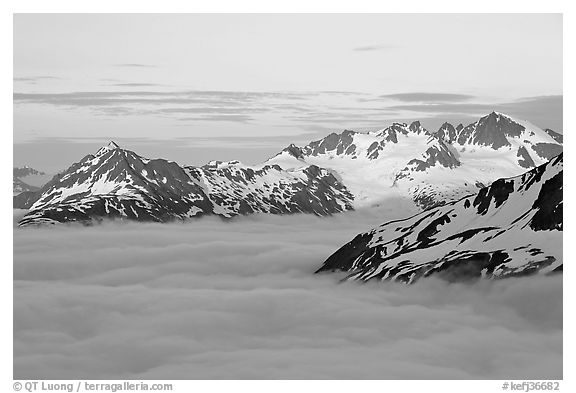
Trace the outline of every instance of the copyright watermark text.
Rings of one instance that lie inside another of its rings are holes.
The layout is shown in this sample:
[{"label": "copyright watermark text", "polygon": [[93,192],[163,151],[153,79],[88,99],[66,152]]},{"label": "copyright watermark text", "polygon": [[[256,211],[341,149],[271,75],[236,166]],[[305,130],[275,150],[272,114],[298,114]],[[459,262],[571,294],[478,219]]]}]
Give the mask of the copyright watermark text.
[{"label": "copyright watermark text", "polygon": [[135,382],[124,381],[110,382],[90,382],[86,381],[68,382],[38,381],[18,381],[13,383],[13,387],[14,391],[18,392],[22,391],[27,392],[43,392],[41,391],[77,393],[82,392],[121,392],[144,391],[173,391],[173,383],[157,383]]}]

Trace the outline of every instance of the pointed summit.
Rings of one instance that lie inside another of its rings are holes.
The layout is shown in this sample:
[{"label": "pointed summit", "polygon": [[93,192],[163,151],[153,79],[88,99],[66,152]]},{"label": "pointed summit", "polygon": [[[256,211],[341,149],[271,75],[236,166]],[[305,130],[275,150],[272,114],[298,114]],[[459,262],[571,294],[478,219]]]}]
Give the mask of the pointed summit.
[{"label": "pointed summit", "polygon": [[402,123],[394,122],[393,124],[380,131],[377,135],[384,137],[387,142],[398,143],[398,134],[402,134],[407,135],[408,133],[408,126],[406,123]]},{"label": "pointed summit", "polygon": [[446,122],[442,124],[442,125],[436,134],[438,138],[445,141],[449,143],[453,143],[456,140],[457,136],[457,132],[458,132],[451,123]]},{"label": "pointed summit", "polygon": [[423,133],[426,134],[428,133],[426,129],[421,125],[420,121],[415,121],[411,123],[409,127],[409,130],[414,133],[419,134]]},{"label": "pointed summit", "polygon": [[113,150],[118,149],[119,149],[119,147],[114,141],[110,141],[107,145],[100,148],[96,154],[96,156],[98,156],[106,153]]},{"label": "pointed summit", "polygon": [[483,117],[476,122],[467,126],[459,134],[458,143],[463,144],[471,144],[476,145],[489,146],[496,150],[504,146],[511,146],[508,137],[513,137],[517,138],[521,136],[525,129],[525,127],[506,115],[494,111]]},{"label": "pointed summit", "polygon": [[298,159],[303,159],[303,153],[301,149],[299,147],[292,143],[287,147],[282,150],[288,153],[294,157]]}]

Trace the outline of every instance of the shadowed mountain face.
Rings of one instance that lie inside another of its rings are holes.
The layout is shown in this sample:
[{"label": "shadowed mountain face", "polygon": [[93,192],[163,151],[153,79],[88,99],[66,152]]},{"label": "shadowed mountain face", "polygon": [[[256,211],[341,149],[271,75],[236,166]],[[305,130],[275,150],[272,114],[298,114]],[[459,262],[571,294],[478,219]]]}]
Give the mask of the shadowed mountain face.
[{"label": "shadowed mountain face", "polygon": [[517,177],[497,180],[488,187],[483,188],[476,194],[421,213],[407,219],[389,222],[368,232],[360,234],[329,257],[318,271],[344,271],[350,273],[348,280],[391,280],[412,283],[421,278],[433,275],[452,281],[460,281],[482,277],[497,278],[533,274],[546,274],[562,270],[563,188],[563,154]]},{"label": "shadowed mountain face", "polygon": [[508,117],[492,112],[475,123],[470,125],[462,130],[457,140],[459,144],[465,144],[489,146],[495,149],[505,146],[512,146],[507,138],[517,138],[522,135],[526,128]]},{"label": "shadowed mountain face", "polygon": [[30,208],[29,213],[20,221],[20,225],[89,220],[102,217],[115,217],[146,221],[164,221],[209,215],[218,215],[224,217],[260,212],[273,214],[306,213],[325,215],[351,209],[352,194],[328,171],[312,166],[296,171],[285,171],[276,166],[264,166],[258,169],[248,168],[237,163],[217,163],[199,168],[193,167],[181,167],[175,163],[160,159],[148,160],[130,151],[121,149],[112,143],[93,154],[89,155],[60,174],[42,188],[35,196],[28,195],[20,200],[24,208]]},{"label": "shadowed mountain face", "polygon": [[544,131],[554,139],[557,143],[562,144],[563,142],[563,135],[554,131],[550,129],[545,129]]},{"label": "shadowed mountain face", "polygon": [[436,133],[439,138],[449,143],[453,143],[457,138],[458,132],[451,123],[445,122]]}]

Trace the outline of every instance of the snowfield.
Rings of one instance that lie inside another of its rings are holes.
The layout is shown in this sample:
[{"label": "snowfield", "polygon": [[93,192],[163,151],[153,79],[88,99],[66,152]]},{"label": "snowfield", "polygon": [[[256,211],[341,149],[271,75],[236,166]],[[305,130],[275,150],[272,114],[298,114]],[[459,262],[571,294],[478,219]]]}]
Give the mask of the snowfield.
[{"label": "snowfield", "polygon": [[79,225],[32,228],[14,228],[14,379],[269,379],[562,379],[562,275],[480,282],[474,285],[450,284],[430,278],[414,284],[339,282],[341,275],[313,275],[314,270],[336,249],[355,235],[390,219],[405,217],[407,213],[392,202],[383,204],[380,214],[360,211],[324,218],[307,215],[239,217],[226,224],[217,218],[205,218],[185,223],[106,223],[86,228]]}]

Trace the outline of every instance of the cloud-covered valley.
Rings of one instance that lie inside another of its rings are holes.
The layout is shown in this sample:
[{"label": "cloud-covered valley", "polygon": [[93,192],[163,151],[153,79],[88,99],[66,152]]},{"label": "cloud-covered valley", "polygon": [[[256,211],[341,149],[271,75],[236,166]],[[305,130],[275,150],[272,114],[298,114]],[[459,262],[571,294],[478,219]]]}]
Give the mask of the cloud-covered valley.
[{"label": "cloud-covered valley", "polygon": [[[562,276],[514,279],[468,285],[448,284],[434,280],[423,280],[414,286],[386,283],[340,283],[338,274],[316,275],[312,274],[330,254],[356,234],[382,222],[382,217],[364,211],[327,218],[300,215],[244,217],[227,222],[210,218],[171,224],[106,223],[89,227],[14,228],[14,379],[119,378],[144,379],[354,379],[359,378],[382,379],[527,379],[562,378]],[[381,214],[394,214],[393,207]]]}]

